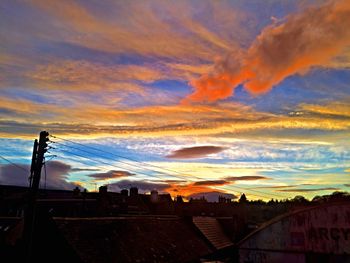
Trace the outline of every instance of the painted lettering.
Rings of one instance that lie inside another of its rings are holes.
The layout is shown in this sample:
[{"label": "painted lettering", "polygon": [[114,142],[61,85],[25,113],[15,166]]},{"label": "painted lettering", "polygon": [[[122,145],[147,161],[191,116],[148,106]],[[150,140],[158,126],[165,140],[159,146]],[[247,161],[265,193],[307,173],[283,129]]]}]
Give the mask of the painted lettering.
[{"label": "painted lettering", "polygon": [[337,228],[331,228],[330,231],[330,237],[334,240],[339,240],[340,236],[340,230]]},{"label": "painted lettering", "polygon": [[318,230],[320,239],[324,239],[329,240],[328,235],[328,229],[326,228],[320,227]]},{"label": "painted lettering", "polygon": [[350,233],[350,228],[346,228],[345,230],[345,228],[341,228],[341,230],[343,234],[344,239],[347,240],[349,239]]},{"label": "painted lettering", "polygon": [[[313,240],[319,240],[317,239],[324,240],[334,240],[336,241],[341,239],[346,240],[350,240],[350,228],[330,228],[320,227],[318,228],[310,227],[308,231],[307,230],[307,235],[308,239]],[[292,240],[293,243],[293,233],[294,235],[293,231],[291,234]]]},{"label": "painted lettering", "polygon": [[311,227],[308,232],[308,235],[309,239],[318,239],[318,237],[317,232],[315,228]]}]

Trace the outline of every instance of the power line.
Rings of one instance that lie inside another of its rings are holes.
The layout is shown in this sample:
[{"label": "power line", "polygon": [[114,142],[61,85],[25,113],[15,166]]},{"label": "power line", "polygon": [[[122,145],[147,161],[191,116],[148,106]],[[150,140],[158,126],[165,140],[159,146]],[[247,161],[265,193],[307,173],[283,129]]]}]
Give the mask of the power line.
[{"label": "power line", "polygon": [[[85,145],[74,141],[62,138],[57,136],[51,135],[51,137],[52,137],[66,141],[72,143],[88,148],[105,153],[121,158],[146,165],[152,166],[161,169],[168,171],[170,171],[182,175],[181,179],[185,178],[189,181],[187,177],[184,177],[185,174],[180,173],[174,170],[167,169],[165,168],[150,164],[130,158],[115,154],[111,152],[102,150],[94,147]],[[285,196],[280,195],[272,193],[265,193],[261,191],[250,189],[249,189],[242,187],[235,186],[231,186],[231,188],[238,188],[238,189],[247,191],[254,192],[266,195],[270,198],[271,195],[281,198],[285,198]],[[70,146],[64,145],[67,147],[69,147],[92,154],[95,154],[72,146]],[[147,169],[147,170],[159,173],[159,171],[152,170],[146,167],[140,167],[143,169]],[[204,180],[201,178],[197,177],[193,175],[188,175],[200,180]],[[232,191],[232,189],[227,189],[227,187],[225,187],[225,189],[222,185],[221,188]],[[160,174],[164,174],[168,176],[170,174],[162,173]],[[126,163],[127,165],[131,165],[132,164]],[[170,176],[175,177],[177,177],[173,175],[170,175]],[[266,198],[266,196],[259,196],[262,197]],[[103,156],[103,158],[109,158],[104,156]],[[141,166],[133,165],[139,167]],[[119,160],[119,162],[123,162],[121,161]],[[254,195],[252,194],[250,193],[250,195]],[[62,144],[64,143],[59,143]]]},{"label": "power line", "polygon": [[[123,168],[125,167],[121,167],[114,165],[98,160],[93,159],[82,155],[78,154],[65,150],[60,149],[60,151],[68,153],[82,158],[90,160],[94,162],[99,162],[103,164],[105,164],[109,166],[119,168],[117,169],[122,169],[125,171],[133,173],[136,173],[148,176],[153,177],[155,177],[162,180],[163,178],[160,177],[155,175],[147,174],[138,171],[136,172],[135,171],[128,169]],[[246,190],[252,192],[256,192],[264,194],[265,195],[260,195],[254,194],[247,192],[250,196],[253,196],[261,198],[269,198],[271,197],[269,196],[274,194],[259,192],[261,191],[256,191],[236,186],[231,186],[229,189],[229,187],[220,186],[221,189],[227,190],[231,192],[242,193],[239,191],[231,189],[232,188],[237,188]],[[197,181],[189,180],[187,179],[188,182],[194,183]],[[281,197],[283,196],[278,196]]]},{"label": "power line", "polygon": [[[78,157],[79,157],[95,162],[101,163],[115,168],[122,169],[125,171],[132,173],[136,172],[134,171],[129,169],[124,169],[126,168],[118,166],[99,160],[98,160],[88,157],[69,151],[61,149],[58,150],[64,152],[77,156]],[[155,177],[159,179],[164,179],[156,175],[143,173],[138,171],[137,172],[139,174],[141,174],[146,176]]]},{"label": "power line", "polygon": [[[242,190],[259,193],[261,194],[268,195],[273,195],[281,198],[282,196],[284,199],[284,196],[271,193],[265,193],[257,190],[244,188],[245,187],[234,186],[230,186],[230,188],[227,187],[221,186],[221,188],[228,190],[233,191],[231,188],[236,188]],[[70,148],[85,152],[90,154],[94,154],[94,153],[75,147],[64,144],[60,142],[54,142],[56,143],[64,146]],[[140,168],[149,170],[150,171],[159,173],[159,172],[159,171],[152,170],[145,167],[140,166],[133,164],[132,164],[118,160],[118,162],[123,163],[130,166],[135,166]],[[162,174],[167,176],[171,175],[170,176],[177,178],[180,178],[178,177],[173,175],[162,172],[160,172]],[[197,181],[193,181],[189,180],[188,179],[189,178],[182,176],[184,177],[180,177],[182,179],[187,179],[187,180],[187,181],[195,183]],[[190,175],[193,177],[197,179],[203,179],[201,178]],[[112,158],[103,156],[105,158],[107,158],[113,160]],[[262,197],[266,198],[266,196],[259,196]],[[118,167],[120,169],[124,169],[126,168],[122,168]],[[149,176],[151,175],[145,174],[143,174]],[[250,193],[250,195],[254,195],[252,194]]]},{"label": "power line", "polygon": [[[116,168],[125,170],[125,171],[134,173],[136,171],[129,170],[131,169],[126,169],[122,167],[117,166],[101,161],[97,160],[81,155],[65,150],[60,149],[60,151],[66,152],[73,155],[86,159],[96,162],[99,162]],[[137,173],[142,174],[148,176],[155,177],[159,179],[164,179],[160,177],[155,175],[147,174],[137,171]],[[232,192],[241,193],[240,191],[234,190],[230,188],[221,186],[222,189],[228,190]],[[266,198],[266,196],[259,195],[250,193],[248,193],[249,195],[262,198]],[[234,188],[238,188],[242,189],[240,187],[232,186]],[[187,180],[190,182],[194,182],[196,181]],[[254,191],[252,190],[247,190],[250,191]],[[268,195],[270,194],[266,194],[264,195]],[[269,199],[269,196],[268,197]]]},{"label": "power line", "polygon": [[[137,160],[132,158],[119,155],[112,152],[107,151],[94,147],[85,145],[81,143],[75,142],[71,140],[65,139],[64,138],[52,135],[50,135],[51,137],[56,138],[75,144],[101,152],[120,158],[134,162],[149,166],[153,167],[166,171],[178,174],[182,176],[185,175],[175,170],[174,170],[162,167],[152,164],[147,163],[142,161]],[[145,168],[151,171],[155,171],[156,170],[151,170],[147,168]],[[200,179],[202,178],[196,177],[198,179]],[[195,177],[196,176],[190,175],[193,177]]]},{"label": "power line", "polygon": [[[119,163],[121,163],[125,164],[129,166],[136,167],[160,174],[177,178],[181,178],[181,179],[185,178],[183,176],[181,177],[167,173],[166,173],[159,171],[150,169],[146,167],[135,164],[132,164],[124,161],[118,160]],[[62,145],[69,148],[75,149],[79,151],[86,152],[84,153],[92,154],[96,155],[96,154],[89,151],[84,150],[76,147],[72,146],[59,142],[54,142],[60,145]],[[113,161],[115,160],[110,157],[104,156],[98,156],[103,158],[113,160]]]},{"label": "power line", "polygon": [[30,172],[28,170],[20,166],[15,163],[14,163],[8,159],[2,156],[0,156],[0,158],[4,160],[14,166],[17,167],[17,168],[22,170],[26,172]]},{"label": "power line", "polygon": [[[190,182],[194,182],[195,184],[195,181],[188,180],[188,178],[184,176],[185,174],[180,173],[176,171],[153,165],[139,161],[112,153],[108,151],[106,151],[93,147],[89,146],[69,140],[56,136],[51,135],[52,137],[72,143],[88,148],[105,153],[116,156],[123,159],[130,160],[134,162],[140,163],[151,166],[177,173],[182,175],[180,179],[185,179]],[[265,193],[261,191],[251,189],[243,188],[245,187],[233,186],[231,184],[230,188],[222,186],[219,186],[223,189],[231,191],[235,191],[231,188],[235,188],[246,191],[259,193],[264,195],[265,196],[260,196],[249,193],[251,195],[266,198],[266,197],[270,198],[271,196],[272,195],[281,198],[285,198],[285,196],[279,195],[272,193]],[[137,165],[136,164],[132,164],[118,160],[118,162],[123,163],[130,166],[134,166],[154,172],[160,173],[169,176],[177,178],[179,178],[178,176],[174,176],[174,175],[154,170],[152,170],[146,167]],[[61,142],[55,142],[57,143],[69,148],[69,147],[77,150],[85,152],[91,154],[96,154],[89,151],[88,151],[75,147],[64,144]],[[119,167],[100,161],[99,162],[122,169],[127,170],[127,169]],[[203,180],[204,179],[191,175],[187,175],[193,177],[197,179]],[[152,176],[152,175],[147,174],[139,172],[137,173],[143,174],[147,176]],[[109,157],[103,156],[103,158],[105,158],[113,160],[113,159]],[[77,155],[83,158],[85,158],[85,157],[81,155]],[[97,161],[90,158],[86,158],[92,160],[96,162]],[[157,176],[153,176],[158,178],[161,179],[161,178]]]}]

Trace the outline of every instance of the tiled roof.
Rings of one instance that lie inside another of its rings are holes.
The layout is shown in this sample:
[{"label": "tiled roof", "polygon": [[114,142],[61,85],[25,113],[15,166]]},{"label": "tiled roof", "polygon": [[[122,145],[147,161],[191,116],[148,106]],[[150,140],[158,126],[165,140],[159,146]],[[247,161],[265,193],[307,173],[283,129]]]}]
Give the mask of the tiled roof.
[{"label": "tiled roof", "polygon": [[69,244],[84,262],[168,262],[188,262],[199,261],[199,259],[213,252],[206,242],[198,235],[191,222],[187,222],[183,219],[173,216],[162,217],[150,216],[137,216],[132,217],[98,218],[54,218],[56,224],[63,235]]},{"label": "tiled roof", "polygon": [[224,233],[219,223],[215,218],[211,217],[193,217],[193,222],[196,226],[202,233],[213,246],[217,249],[222,249],[234,245]]}]

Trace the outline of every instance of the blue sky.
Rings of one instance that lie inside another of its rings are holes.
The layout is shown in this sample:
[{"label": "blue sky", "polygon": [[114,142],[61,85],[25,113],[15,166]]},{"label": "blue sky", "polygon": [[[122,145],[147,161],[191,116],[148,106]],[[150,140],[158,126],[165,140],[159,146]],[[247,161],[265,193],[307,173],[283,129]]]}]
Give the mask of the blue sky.
[{"label": "blue sky", "polygon": [[77,184],[92,191],[99,185],[110,184],[112,189],[119,190],[127,185],[140,186],[142,191],[157,190],[185,196],[216,191],[237,196],[244,191],[250,199],[287,198],[302,194],[309,198],[317,195],[349,190],[350,72],[350,4],[346,1],[153,1],[131,2],[109,1],[67,1],[51,2],[34,0],[25,2],[17,1],[1,1],[0,6],[0,113],[0,157],[0,183],[27,185],[26,174],[11,178],[10,174],[25,172],[10,164],[7,160],[27,169],[30,162],[32,142],[41,130],[46,130],[55,137],[48,168],[50,187],[68,189]]}]

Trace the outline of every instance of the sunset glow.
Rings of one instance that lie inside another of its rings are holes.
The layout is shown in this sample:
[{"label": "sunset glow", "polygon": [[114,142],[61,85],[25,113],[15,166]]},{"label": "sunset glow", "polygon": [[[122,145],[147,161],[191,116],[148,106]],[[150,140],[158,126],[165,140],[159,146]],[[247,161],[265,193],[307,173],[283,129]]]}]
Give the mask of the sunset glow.
[{"label": "sunset glow", "polygon": [[53,147],[47,155],[47,184],[51,188],[73,189],[74,184],[93,192],[98,186],[107,184],[116,191],[136,185],[142,193],[155,190],[189,198],[213,192],[235,198],[244,192],[249,199],[283,199],[301,195],[310,198],[338,191],[350,191],[350,2],[345,0],[323,1],[115,1],[44,1],[40,0],[24,1],[5,0],[0,3],[0,154],[0,184],[27,185],[33,142],[41,130],[50,132]]}]

